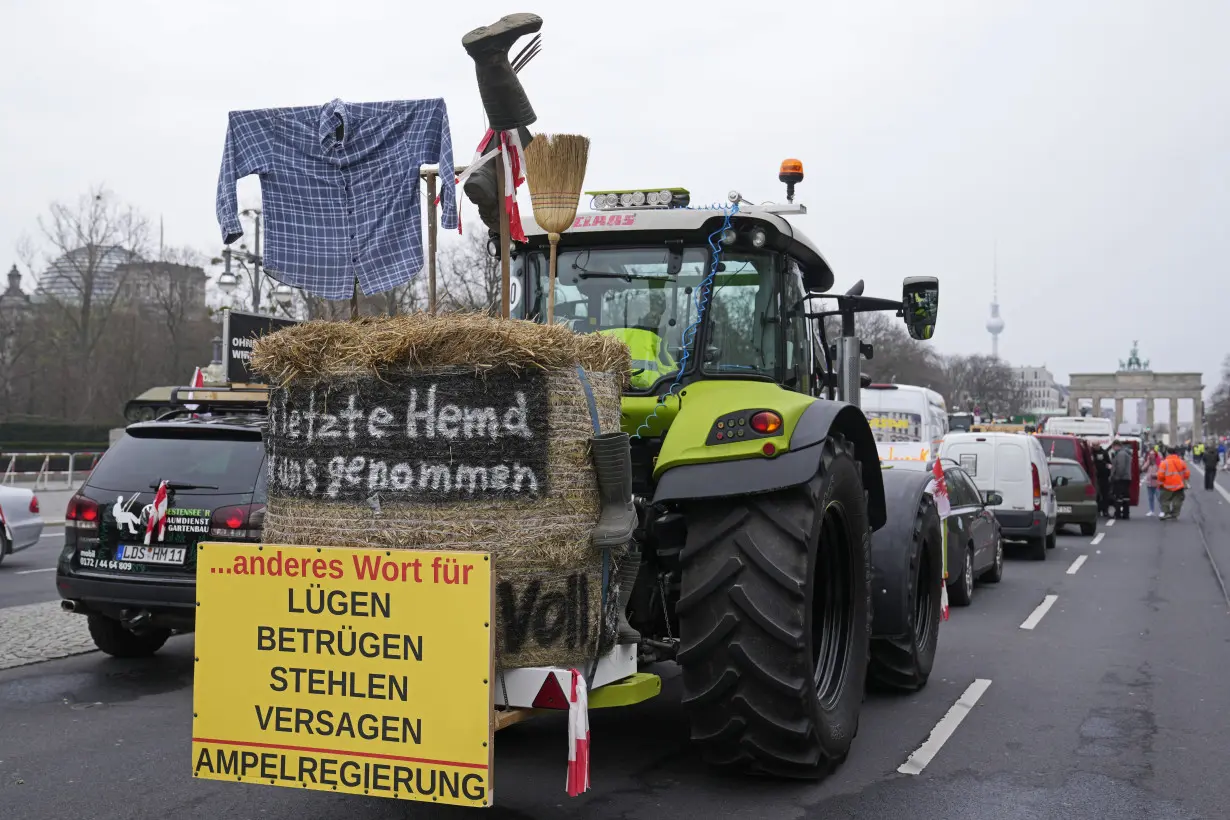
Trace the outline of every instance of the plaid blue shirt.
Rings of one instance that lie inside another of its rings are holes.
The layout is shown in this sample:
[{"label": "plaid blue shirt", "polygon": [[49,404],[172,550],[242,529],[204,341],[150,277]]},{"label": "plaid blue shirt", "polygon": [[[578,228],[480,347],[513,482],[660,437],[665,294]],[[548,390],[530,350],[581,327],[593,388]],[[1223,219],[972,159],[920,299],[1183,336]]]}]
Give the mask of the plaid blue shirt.
[{"label": "plaid blue shirt", "polygon": [[[347,104],[337,99],[326,105],[231,112],[217,191],[217,214],[225,244],[230,244],[244,234],[237,214],[236,181],[255,172],[261,179],[263,216],[266,229],[264,263],[273,277],[322,298],[349,299],[356,278],[367,296],[409,282],[424,266],[419,190],[421,164],[438,163],[442,198],[441,224],[446,230],[458,227],[453,158],[446,106],[442,99]],[[343,126],[343,140],[336,140],[337,126]]]}]

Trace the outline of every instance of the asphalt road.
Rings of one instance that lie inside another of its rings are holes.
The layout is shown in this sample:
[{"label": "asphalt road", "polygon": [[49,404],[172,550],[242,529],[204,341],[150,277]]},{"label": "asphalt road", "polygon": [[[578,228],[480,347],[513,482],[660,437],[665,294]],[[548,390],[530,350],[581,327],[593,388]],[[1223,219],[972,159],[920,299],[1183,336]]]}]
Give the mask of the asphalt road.
[{"label": "asphalt road", "polygon": [[[493,816],[505,818],[877,818],[1151,820],[1227,817],[1230,781],[1225,775],[1225,730],[1230,724],[1230,606],[1213,565],[1230,574],[1230,493],[1205,492],[1198,473],[1181,518],[1167,524],[1142,515],[1106,528],[1100,540],[1065,534],[1044,563],[1010,556],[1001,585],[978,587],[972,604],[943,624],[935,673],[923,692],[907,697],[868,695],[853,752],[844,766],[820,785],[720,778],[707,771],[689,748],[676,679],[668,677],[662,696],[632,709],[592,711],[593,791],[574,800],[564,794],[566,731],[562,718],[540,718],[497,735]],[[153,661],[122,662],[91,654],[0,672],[0,815],[18,818],[257,818],[306,820],[452,817],[463,809],[191,779],[189,746],[192,706],[192,637],[175,638]],[[940,723],[974,682],[983,693],[918,775],[897,772]]]},{"label": "asphalt road", "polygon": [[[62,527],[46,527],[38,544],[17,553],[7,556],[0,566],[0,609],[60,599],[55,584],[54,571],[58,557],[64,545],[64,531]],[[0,750],[4,746],[0,740]]]}]

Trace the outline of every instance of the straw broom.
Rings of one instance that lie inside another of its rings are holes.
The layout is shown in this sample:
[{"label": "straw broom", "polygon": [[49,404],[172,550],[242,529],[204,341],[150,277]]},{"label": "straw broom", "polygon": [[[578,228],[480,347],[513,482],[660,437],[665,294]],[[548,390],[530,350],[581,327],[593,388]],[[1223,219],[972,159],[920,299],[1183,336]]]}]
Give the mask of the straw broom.
[{"label": "straw broom", "polygon": [[571,226],[575,218],[585,174],[590,141],[586,136],[558,134],[554,135],[537,135],[525,149],[526,173],[535,220],[547,233],[550,245],[547,325],[554,324],[555,287],[557,272],[557,247],[561,234]]}]

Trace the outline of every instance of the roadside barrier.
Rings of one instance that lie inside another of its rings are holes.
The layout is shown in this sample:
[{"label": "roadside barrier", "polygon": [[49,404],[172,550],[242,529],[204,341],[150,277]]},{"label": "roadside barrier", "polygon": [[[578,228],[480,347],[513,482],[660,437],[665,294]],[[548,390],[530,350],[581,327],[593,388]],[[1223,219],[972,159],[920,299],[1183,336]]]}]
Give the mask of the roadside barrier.
[{"label": "roadside barrier", "polygon": [[[60,477],[65,488],[72,488],[76,486],[76,480],[88,475],[93,470],[103,453],[99,451],[86,451],[88,452],[8,453],[0,454],[0,463],[7,465],[0,479],[1,485],[15,485],[20,478],[23,484],[33,480],[34,489],[53,489],[52,477]],[[57,466],[66,462],[67,469],[52,469],[53,463]],[[38,464],[37,469],[19,469],[19,467],[27,468]]]}]

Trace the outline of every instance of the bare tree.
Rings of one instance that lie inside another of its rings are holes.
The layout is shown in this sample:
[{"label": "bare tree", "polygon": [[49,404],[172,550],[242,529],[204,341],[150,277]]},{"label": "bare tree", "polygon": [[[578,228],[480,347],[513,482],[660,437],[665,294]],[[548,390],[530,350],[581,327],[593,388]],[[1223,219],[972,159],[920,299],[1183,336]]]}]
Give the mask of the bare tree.
[{"label": "bare tree", "polygon": [[458,242],[447,244],[440,251],[438,294],[441,309],[448,311],[471,311],[497,314],[500,308],[502,279],[500,261],[487,253],[487,238],[485,232],[472,230]]},{"label": "bare tree", "polygon": [[38,281],[41,299],[62,314],[72,331],[78,356],[89,357],[108,328],[107,319],[125,293],[123,274],[115,274],[115,267],[126,262],[141,261],[148,247],[149,221],[130,206],[119,202],[107,188],[99,186],[81,197],[75,206],[53,202],[47,216],[38,219],[42,249],[41,254],[29,240],[25,240],[22,256]]},{"label": "bare tree", "polygon": [[[61,369],[90,374],[101,339],[114,329],[112,319],[126,296],[124,264],[142,260],[149,237],[149,222],[130,206],[119,202],[107,188],[99,186],[82,196],[76,204],[52,203],[46,216],[38,220],[40,239],[23,241],[21,255],[39,284],[37,295],[53,331],[43,341],[58,353]],[[73,418],[85,418],[94,402],[100,385],[98,379],[78,379],[72,386]],[[68,415],[70,379],[65,379],[61,397],[62,410]]]},{"label": "bare tree", "polygon": [[1025,386],[1016,373],[1006,362],[996,357],[981,355],[962,356],[954,355],[945,359],[945,369],[950,392],[949,401],[965,409],[978,409],[983,416],[1008,417],[1019,414],[1024,408],[1026,393]]},{"label": "bare tree", "polygon": [[[37,315],[33,312],[29,303],[24,300],[0,304],[0,418],[6,413],[16,413],[21,405],[21,393],[29,393],[29,386],[38,370],[35,356],[39,334],[37,330]],[[21,389],[24,383],[26,390]]]},{"label": "bare tree", "polygon": [[[914,385],[932,388],[947,398],[950,386],[947,380],[943,359],[933,346],[910,337],[899,317],[885,313],[867,313],[856,316],[856,329],[863,343],[870,345],[873,358],[862,363],[862,372],[876,382]],[[836,317],[827,317],[825,330],[829,343],[833,345],[840,334],[840,320]]]},{"label": "bare tree", "polygon": [[1230,432],[1230,353],[1224,359],[1219,383],[1212,395],[1205,422],[1207,427],[1210,432],[1222,434]]}]

